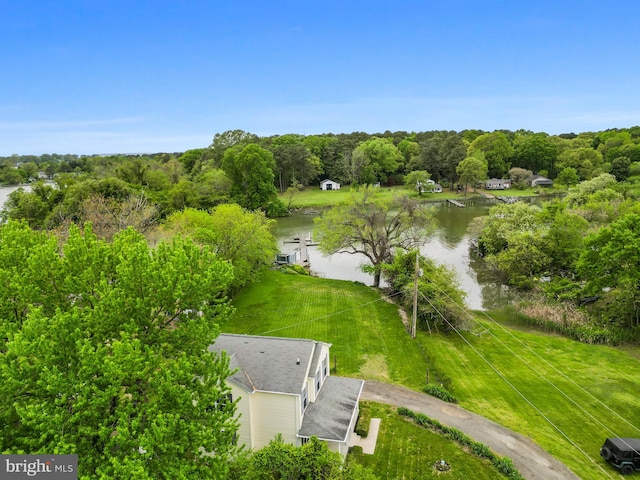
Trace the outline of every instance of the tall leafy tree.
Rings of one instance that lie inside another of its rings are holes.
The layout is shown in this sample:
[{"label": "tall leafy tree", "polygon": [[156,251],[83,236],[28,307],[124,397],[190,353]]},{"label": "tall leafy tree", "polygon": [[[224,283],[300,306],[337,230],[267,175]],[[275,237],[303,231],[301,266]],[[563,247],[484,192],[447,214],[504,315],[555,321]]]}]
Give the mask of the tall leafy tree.
[{"label": "tall leafy tree", "polygon": [[427,181],[430,180],[430,175],[427,171],[421,170],[416,170],[408,174],[405,178],[405,185],[408,190],[413,191],[417,191],[420,196],[426,190],[427,186]]},{"label": "tall leafy tree", "polygon": [[465,196],[467,191],[467,187],[470,183],[475,189],[475,185],[480,181],[486,179],[487,175],[487,164],[481,152],[475,152],[475,156],[468,157],[461,161],[456,168],[459,179],[465,184]]},{"label": "tall leafy tree", "polygon": [[243,147],[239,146],[228,149],[223,156],[222,167],[232,183],[231,192],[232,198],[240,205],[251,210],[261,209],[271,216],[276,216],[284,213],[284,207],[278,198],[274,182],[275,161],[271,152],[256,144],[250,144]]},{"label": "tall leafy tree", "polygon": [[549,137],[546,133],[538,133],[524,136],[523,136],[516,146],[514,165],[523,168],[528,169],[536,173],[542,171],[546,171],[551,177],[555,177],[556,173],[556,165],[558,154],[558,147]]},{"label": "tall leafy tree", "polygon": [[366,179],[356,178],[356,183],[369,183],[380,182],[387,183],[389,177],[398,171],[403,162],[404,157],[390,139],[382,138],[374,138],[361,143],[353,152],[354,164],[357,157],[364,166],[369,168],[373,176],[373,182],[367,177]]},{"label": "tall leafy tree", "polygon": [[[118,234],[110,244],[97,239],[89,229],[72,228],[61,253],[57,238],[33,232],[24,225],[11,222],[0,229],[0,272],[3,282],[0,334],[0,449],[5,452],[54,453],[77,453],[80,478],[130,478],[153,479],[195,478],[225,478],[228,458],[234,452],[233,437],[238,425],[234,419],[235,403],[226,401],[229,391],[225,381],[230,372],[227,358],[207,351],[219,332],[217,324],[230,316],[231,309],[222,294],[232,277],[231,266],[217,258],[211,251],[182,238],[150,249],[144,237],[131,229]],[[14,275],[19,260],[21,275]]]},{"label": "tall leafy tree", "polygon": [[[464,304],[466,294],[462,291],[454,271],[445,266],[437,266],[434,261],[419,254],[417,250],[395,254],[392,264],[384,265],[383,275],[395,293],[398,293],[405,308],[410,311],[413,305],[415,284],[417,280],[418,295],[417,302],[417,326],[424,329],[429,329],[433,328],[446,331],[456,328],[468,328],[471,317]],[[415,273],[416,254],[418,259],[421,274],[416,280]]]},{"label": "tall leafy tree", "polygon": [[510,159],[515,152],[506,134],[496,131],[497,132],[483,134],[476,138],[470,145],[468,149],[468,155],[471,156],[477,151],[483,152],[488,165],[488,176],[493,177],[502,178],[510,167]]},{"label": "tall leafy tree", "polygon": [[211,213],[202,210],[188,209],[173,214],[166,219],[165,229],[174,234],[181,233],[190,237],[199,244],[208,246],[220,258],[231,262],[234,268],[234,279],[231,285],[236,289],[257,280],[265,267],[272,264],[277,250],[277,243],[273,233],[275,221],[266,218],[262,211],[249,211],[236,204],[222,204],[213,208]]},{"label": "tall leafy tree", "polygon": [[578,269],[583,278],[587,280],[586,291],[593,295],[605,295],[607,304],[604,308],[606,319],[625,327],[640,327],[640,215],[636,213],[627,213],[609,225],[591,234],[585,238],[585,246],[578,264]]},{"label": "tall leafy tree", "polygon": [[327,254],[340,253],[363,254],[371,264],[362,268],[366,271],[372,271],[374,275],[374,287],[379,287],[382,265],[391,262],[396,250],[409,250],[422,242],[432,231],[436,225],[431,210],[406,197],[396,197],[391,200],[384,199],[377,189],[365,186],[352,191],[348,199],[315,219],[316,225],[315,230],[320,242],[320,250]]},{"label": "tall leafy tree", "polygon": [[211,156],[214,163],[214,167],[219,168],[221,167],[224,154],[226,150],[236,146],[242,145],[243,146],[252,143],[256,143],[260,140],[257,135],[238,129],[230,130],[220,133],[216,133],[209,148],[211,152]]}]

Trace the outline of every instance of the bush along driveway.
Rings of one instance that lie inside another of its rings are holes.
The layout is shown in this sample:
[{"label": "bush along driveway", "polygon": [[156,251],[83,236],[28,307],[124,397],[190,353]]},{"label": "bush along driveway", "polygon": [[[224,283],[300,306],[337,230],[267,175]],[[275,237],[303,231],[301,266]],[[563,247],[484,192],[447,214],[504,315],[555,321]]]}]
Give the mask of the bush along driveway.
[{"label": "bush along driveway", "polygon": [[457,429],[475,440],[488,446],[496,454],[510,458],[514,465],[526,480],[578,480],[580,479],[563,464],[527,438],[503,427],[485,418],[470,412],[456,405],[445,402],[426,394],[421,393],[399,386],[372,381],[366,381],[362,394],[360,399],[404,407],[416,413],[421,413],[443,424]]}]

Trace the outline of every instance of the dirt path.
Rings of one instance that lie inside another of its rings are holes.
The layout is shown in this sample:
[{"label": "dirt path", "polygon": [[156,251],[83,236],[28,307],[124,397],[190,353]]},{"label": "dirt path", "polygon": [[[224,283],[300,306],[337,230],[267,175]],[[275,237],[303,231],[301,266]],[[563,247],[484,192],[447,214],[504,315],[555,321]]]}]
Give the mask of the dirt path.
[{"label": "dirt path", "polygon": [[580,479],[563,464],[524,436],[511,431],[485,418],[465,410],[457,405],[445,402],[426,394],[419,393],[402,387],[366,380],[361,399],[398,406],[403,406],[417,413],[422,413],[446,425],[457,429],[473,439],[486,445],[496,454],[510,458],[523,477],[529,480],[551,480]]}]

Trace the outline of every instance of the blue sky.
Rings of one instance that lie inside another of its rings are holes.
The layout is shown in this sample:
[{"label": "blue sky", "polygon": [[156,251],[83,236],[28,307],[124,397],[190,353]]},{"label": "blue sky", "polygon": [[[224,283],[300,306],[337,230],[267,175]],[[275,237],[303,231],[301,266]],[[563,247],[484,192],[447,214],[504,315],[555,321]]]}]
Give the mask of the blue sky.
[{"label": "blue sky", "polygon": [[215,133],[238,128],[260,135],[399,131],[526,129],[554,134],[628,127],[640,124],[640,2],[633,0],[607,2],[586,0],[524,1],[515,0],[331,1],[70,0],[66,1],[0,0],[0,155],[56,153],[92,154],[172,152],[208,146]]}]

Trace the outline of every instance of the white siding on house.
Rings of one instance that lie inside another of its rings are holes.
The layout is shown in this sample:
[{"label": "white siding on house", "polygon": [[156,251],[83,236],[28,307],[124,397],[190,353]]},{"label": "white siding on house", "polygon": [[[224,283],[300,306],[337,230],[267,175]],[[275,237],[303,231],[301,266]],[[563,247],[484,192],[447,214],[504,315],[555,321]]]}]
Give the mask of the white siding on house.
[{"label": "white siding on house", "polygon": [[229,383],[232,395],[232,400],[234,401],[238,400],[236,407],[236,418],[240,417],[238,432],[238,445],[246,444],[248,448],[252,448],[251,428],[250,397],[249,393],[231,383]]},{"label": "white siding on house", "polygon": [[259,449],[265,446],[274,438],[277,433],[281,433],[285,443],[291,443],[298,446],[299,440],[296,435],[300,426],[300,395],[292,395],[256,392],[250,396],[251,401],[252,427],[252,437],[254,441],[252,448]]}]

